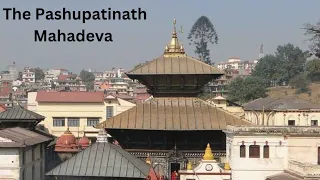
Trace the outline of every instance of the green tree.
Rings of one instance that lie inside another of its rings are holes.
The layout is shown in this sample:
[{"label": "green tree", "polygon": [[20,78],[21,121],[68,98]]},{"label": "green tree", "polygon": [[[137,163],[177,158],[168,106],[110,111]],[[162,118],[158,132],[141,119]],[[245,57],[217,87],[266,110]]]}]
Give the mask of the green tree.
[{"label": "green tree", "polygon": [[205,16],[201,16],[201,17],[197,19],[197,20],[192,27],[189,33],[188,38],[190,41],[190,46],[191,44],[195,45],[195,54],[199,56],[200,60],[208,64],[213,64],[211,63],[210,54],[210,50],[208,49],[208,45],[211,44],[217,44],[218,42],[218,36],[216,31],[213,25],[209,19]]},{"label": "green tree", "polygon": [[309,23],[305,25],[304,29],[306,30],[305,35],[309,36],[310,38],[311,43],[312,43],[310,47],[312,54],[320,58],[320,21],[319,21],[314,25]]},{"label": "green tree", "polygon": [[304,51],[300,49],[300,48],[289,43],[281,46],[278,46],[276,53],[276,57],[279,58],[280,61],[282,65],[283,71],[284,72],[283,77],[286,82],[288,82],[294,77],[304,72],[304,66],[306,62],[308,57],[310,57],[310,53],[308,51]]},{"label": "green tree", "polygon": [[34,69],[35,73],[35,79],[36,81],[43,80],[45,76],[45,75],[42,69],[38,67]]},{"label": "green tree", "polygon": [[298,74],[298,75],[292,78],[289,83],[290,85],[291,86],[296,89],[296,94],[304,93],[309,91],[308,87],[309,83],[309,82],[305,74]]},{"label": "green tree", "polygon": [[249,76],[245,78],[236,77],[233,81],[232,80],[228,86],[228,99],[231,101],[241,103],[245,103],[253,100],[259,98],[268,96],[266,94],[267,91],[266,86],[266,81],[258,77],[250,76]]},{"label": "green tree", "polygon": [[313,82],[319,82],[320,80],[320,59],[315,59],[308,61],[306,64],[305,69],[307,77],[307,78]]},{"label": "green tree", "polygon": [[274,55],[267,55],[259,60],[258,64],[256,65],[255,69],[252,74],[254,76],[260,77],[268,82],[268,86],[280,85],[284,82],[287,83],[294,77],[304,72],[304,67],[307,59],[310,55],[308,51],[303,51],[298,47],[291,44],[279,45]]},{"label": "green tree", "polygon": [[252,73],[252,75],[260,78],[266,80],[267,83],[268,81],[268,85],[269,87],[271,82],[273,87],[274,84],[278,84],[283,80],[282,76],[284,72],[283,73],[281,61],[274,55],[267,55],[260,59],[254,70]]},{"label": "green tree", "polygon": [[88,90],[92,90],[94,89],[94,85],[95,77],[93,73],[88,71],[82,70],[80,73],[79,77],[80,77],[87,89]]}]

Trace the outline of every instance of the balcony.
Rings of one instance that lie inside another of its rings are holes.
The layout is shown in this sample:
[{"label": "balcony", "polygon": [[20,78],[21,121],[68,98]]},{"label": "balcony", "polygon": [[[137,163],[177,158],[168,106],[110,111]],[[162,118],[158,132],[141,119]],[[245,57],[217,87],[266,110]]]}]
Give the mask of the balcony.
[{"label": "balcony", "polygon": [[294,173],[304,177],[307,178],[316,178],[316,179],[320,178],[320,165],[316,165],[307,163],[303,163],[296,161],[291,160],[288,164],[288,171],[290,171]]}]

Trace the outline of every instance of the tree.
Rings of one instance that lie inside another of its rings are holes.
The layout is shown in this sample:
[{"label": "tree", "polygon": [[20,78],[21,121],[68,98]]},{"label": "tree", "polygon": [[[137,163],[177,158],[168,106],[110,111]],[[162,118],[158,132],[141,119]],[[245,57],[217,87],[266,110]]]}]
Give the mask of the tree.
[{"label": "tree", "polygon": [[291,86],[296,89],[296,94],[304,93],[309,91],[308,87],[309,83],[309,81],[307,79],[305,74],[298,74],[298,75],[291,79],[289,83],[290,85]]},{"label": "tree", "polygon": [[265,56],[259,60],[258,64],[256,65],[254,70],[252,73],[252,75],[260,78],[266,80],[266,81],[269,87],[271,82],[271,86],[281,83],[283,80],[282,76],[284,72],[283,71],[281,67],[282,67],[281,61],[274,55],[267,55]]},{"label": "tree", "polygon": [[307,78],[313,82],[320,81],[320,59],[315,59],[308,61],[306,64],[305,69],[307,77]]},{"label": "tree", "polygon": [[304,67],[307,59],[310,55],[308,51],[303,51],[298,47],[291,44],[279,45],[274,55],[267,55],[260,59],[253,72],[252,75],[259,77],[267,81],[269,86],[280,85],[285,82],[286,84],[295,76],[304,72]]},{"label": "tree", "polygon": [[213,25],[209,19],[205,16],[201,16],[194,24],[191,29],[189,33],[188,38],[190,41],[190,45],[193,44],[195,45],[195,54],[199,56],[200,60],[208,64],[213,64],[211,63],[210,54],[210,50],[208,49],[208,45],[211,44],[217,44],[218,42],[218,36],[216,31]]},{"label": "tree", "polygon": [[283,70],[284,74],[284,80],[287,82],[294,77],[299,74],[303,73],[304,69],[304,66],[306,62],[308,57],[310,57],[310,53],[308,51],[304,51],[300,49],[300,48],[289,43],[281,46],[278,46],[277,50],[276,55],[279,59],[282,65]]},{"label": "tree", "polygon": [[23,75],[21,71],[19,71],[17,80],[23,81],[22,80],[22,75]]},{"label": "tree", "polygon": [[94,85],[95,77],[93,73],[88,71],[82,70],[80,73],[79,77],[80,77],[87,89],[88,90],[92,90],[94,89]]},{"label": "tree", "polygon": [[267,91],[266,86],[266,81],[258,77],[250,76],[249,76],[245,78],[236,77],[233,81],[232,80],[228,86],[228,99],[231,101],[241,103],[245,103],[258,98],[264,97],[268,96],[266,94]]},{"label": "tree", "polygon": [[320,21],[319,21],[314,25],[309,23],[305,25],[304,29],[306,30],[305,35],[309,36],[310,38],[311,43],[312,43],[310,47],[312,54],[320,58]]},{"label": "tree", "polygon": [[42,69],[38,67],[34,69],[35,73],[35,79],[36,81],[41,80],[43,80],[45,76],[45,75]]}]

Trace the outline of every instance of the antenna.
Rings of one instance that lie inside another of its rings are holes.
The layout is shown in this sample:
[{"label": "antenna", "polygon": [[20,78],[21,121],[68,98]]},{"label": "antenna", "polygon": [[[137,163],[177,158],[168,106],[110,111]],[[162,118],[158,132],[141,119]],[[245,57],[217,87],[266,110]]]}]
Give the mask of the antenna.
[{"label": "antenna", "polygon": [[264,57],[264,46],[262,42],[259,47],[259,59],[263,57]]}]

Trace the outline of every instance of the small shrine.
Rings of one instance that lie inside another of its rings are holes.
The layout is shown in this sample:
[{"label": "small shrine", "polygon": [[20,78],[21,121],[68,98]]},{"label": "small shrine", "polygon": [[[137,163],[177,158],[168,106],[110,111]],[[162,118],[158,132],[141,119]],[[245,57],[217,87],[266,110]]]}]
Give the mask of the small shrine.
[{"label": "small shrine", "polygon": [[180,177],[180,180],[191,180],[189,179],[206,180],[208,179],[213,180],[230,180],[231,178],[231,169],[228,163],[220,163],[215,160],[209,143],[207,145],[203,158],[198,166],[194,167],[192,167],[192,163],[189,161],[187,165],[187,170],[180,170],[178,173]]},{"label": "small shrine", "polygon": [[90,145],[90,141],[88,137],[85,135],[81,138],[79,140],[69,131],[69,127],[58,139],[56,142],[55,148],[55,152],[57,152],[61,160],[64,161],[70,158],[75,154],[80,151],[86,148]]}]

